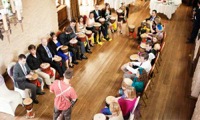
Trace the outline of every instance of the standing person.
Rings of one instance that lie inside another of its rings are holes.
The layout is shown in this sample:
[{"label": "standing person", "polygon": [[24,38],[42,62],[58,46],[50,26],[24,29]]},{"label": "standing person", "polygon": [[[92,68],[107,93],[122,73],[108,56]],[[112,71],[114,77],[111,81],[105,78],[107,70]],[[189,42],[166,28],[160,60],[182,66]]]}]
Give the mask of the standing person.
[{"label": "standing person", "polygon": [[[120,9],[118,10],[117,11],[118,18],[117,25],[119,28],[120,29],[119,31],[122,35],[122,25],[126,18],[126,11],[127,13],[126,8],[124,1],[123,3],[122,1]],[[119,11],[120,11],[120,12],[119,13]]]},{"label": "standing person", "polygon": [[64,120],[70,120],[71,118],[71,113],[72,107],[75,103],[77,100],[77,95],[73,87],[71,87],[70,82],[73,76],[73,71],[71,69],[67,69],[64,74],[64,79],[63,81],[59,80],[54,81],[54,82],[50,87],[50,92],[54,93],[56,96],[54,100],[54,111],[53,120],[57,120],[58,116],[59,118],[60,114],[63,114],[64,116]]},{"label": "standing person", "polygon": [[[36,94],[41,95],[45,94],[45,93],[41,91],[41,87],[38,87],[34,84],[29,81],[29,78],[30,80],[33,74],[30,69],[26,63],[26,56],[24,54],[20,54],[18,57],[18,64],[17,62],[13,69],[13,75],[14,81],[16,85],[19,89],[25,90],[27,88],[31,90],[31,98],[33,101],[33,103],[38,104],[39,102],[36,98]],[[40,83],[42,82],[40,81],[39,81]],[[38,80],[40,80],[39,78]]]},{"label": "standing person", "polygon": [[200,27],[200,2],[199,0],[197,4],[198,6],[195,13],[193,27],[192,31],[191,36],[187,41],[187,43],[194,43]]}]

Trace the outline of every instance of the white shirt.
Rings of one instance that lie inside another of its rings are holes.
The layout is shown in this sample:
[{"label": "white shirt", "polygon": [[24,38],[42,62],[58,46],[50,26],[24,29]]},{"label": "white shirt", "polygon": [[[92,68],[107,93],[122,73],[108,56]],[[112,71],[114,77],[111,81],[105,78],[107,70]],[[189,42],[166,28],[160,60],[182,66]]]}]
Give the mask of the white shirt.
[{"label": "white shirt", "polygon": [[[140,67],[145,69],[147,73],[149,73],[151,69],[152,65],[151,67],[151,62],[148,60],[142,63],[140,62],[131,62],[132,64]],[[138,68],[136,69],[133,68],[128,65],[127,64],[126,69],[134,74],[136,74],[138,70]]]}]

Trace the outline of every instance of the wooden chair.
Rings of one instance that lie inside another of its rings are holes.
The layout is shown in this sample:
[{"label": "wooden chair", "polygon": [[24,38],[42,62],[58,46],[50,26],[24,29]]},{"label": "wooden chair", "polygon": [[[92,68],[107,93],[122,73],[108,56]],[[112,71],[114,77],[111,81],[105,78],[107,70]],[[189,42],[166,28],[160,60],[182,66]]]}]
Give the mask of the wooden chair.
[{"label": "wooden chair", "polygon": [[161,46],[160,55],[160,60],[158,61],[159,63],[158,64],[160,65],[160,61],[162,61],[162,56],[165,45],[165,42],[163,42]]},{"label": "wooden chair", "polygon": [[[129,119],[130,120],[134,120],[135,116],[135,112],[138,105],[139,104],[140,96],[138,96],[133,109],[130,114]],[[140,115],[140,110],[139,113]]]},{"label": "wooden chair", "polygon": [[[147,100],[148,99],[147,92],[148,87],[151,87],[150,85],[151,81],[151,78],[147,83],[143,92],[142,92],[140,96],[141,96],[141,98],[144,103],[145,107],[147,106],[145,101],[144,98],[145,96]],[[150,88],[150,89],[151,89],[152,88]]]},{"label": "wooden chair", "polygon": [[[159,51],[156,57],[155,63],[154,64],[157,72],[158,74],[158,66],[160,66],[160,62],[158,62],[160,58],[160,53]],[[157,64],[158,64],[158,65],[157,66]]]}]

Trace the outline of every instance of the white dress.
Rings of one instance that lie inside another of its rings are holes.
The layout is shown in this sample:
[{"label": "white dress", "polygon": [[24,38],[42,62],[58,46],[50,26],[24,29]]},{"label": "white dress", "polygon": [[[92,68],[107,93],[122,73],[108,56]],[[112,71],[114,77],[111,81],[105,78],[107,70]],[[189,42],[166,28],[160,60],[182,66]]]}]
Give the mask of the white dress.
[{"label": "white dress", "polygon": [[200,120],[200,96],[199,96],[197,101],[196,104],[193,114],[192,119],[190,120]]}]

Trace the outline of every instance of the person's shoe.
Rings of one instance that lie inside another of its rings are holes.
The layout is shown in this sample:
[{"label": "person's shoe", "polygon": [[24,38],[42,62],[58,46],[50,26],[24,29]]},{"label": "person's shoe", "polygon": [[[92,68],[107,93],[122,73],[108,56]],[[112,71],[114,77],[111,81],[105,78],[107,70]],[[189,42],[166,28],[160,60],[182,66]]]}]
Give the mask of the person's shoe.
[{"label": "person's shoe", "polygon": [[39,102],[36,98],[35,100],[34,98],[33,103],[38,104]]},{"label": "person's shoe", "polygon": [[78,64],[78,62],[76,61],[71,62],[74,64]]},{"label": "person's shoe", "polygon": [[87,53],[93,53],[89,50],[86,50]]},{"label": "person's shoe", "polygon": [[72,64],[68,66],[71,68],[73,68],[75,66]]},{"label": "person's shoe", "polygon": [[37,95],[44,95],[46,93],[44,92],[41,92],[37,93]]},{"label": "person's shoe", "polygon": [[81,58],[84,59],[89,59],[84,55],[82,55]]}]

